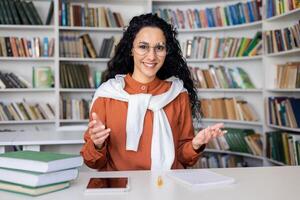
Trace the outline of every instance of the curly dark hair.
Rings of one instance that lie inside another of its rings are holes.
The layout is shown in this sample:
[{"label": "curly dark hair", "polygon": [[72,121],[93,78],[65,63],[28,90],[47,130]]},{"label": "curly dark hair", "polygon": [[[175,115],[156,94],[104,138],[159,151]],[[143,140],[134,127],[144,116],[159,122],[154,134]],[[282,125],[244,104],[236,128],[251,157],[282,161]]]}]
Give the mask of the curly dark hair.
[{"label": "curly dark hair", "polygon": [[116,74],[122,74],[133,73],[134,67],[134,62],[131,53],[133,46],[133,42],[137,34],[142,28],[147,27],[156,27],[162,30],[166,39],[167,54],[164,63],[160,69],[157,73],[157,77],[162,80],[164,80],[172,76],[175,76],[183,81],[184,85],[188,92],[192,110],[193,116],[199,119],[199,113],[200,103],[197,97],[197,92],[191,77],[191,74],[188,68],[186,61],[183,56],[178,40],[176,39],[177,35],[177,31],[169,24],[161,18],[157,16],[157,14],[148,13],[133,17],[129,24],[128,28],[123,34],[123,36],[117,46],[116,45],[115,54],[108,63],[108,67],[103,75],[103,81],[106,81],[111,78],[114,78]]}]

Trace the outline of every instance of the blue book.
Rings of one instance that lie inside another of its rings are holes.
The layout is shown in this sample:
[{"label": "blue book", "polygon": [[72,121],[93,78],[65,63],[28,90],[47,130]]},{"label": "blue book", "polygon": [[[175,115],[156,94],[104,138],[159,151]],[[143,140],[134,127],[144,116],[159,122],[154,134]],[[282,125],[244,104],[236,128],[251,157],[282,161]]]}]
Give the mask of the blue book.
[{"label": "blue book", "polygon": [[243,8],[243,4],[242,3],[238,3],[238,7],[241,19],[241,23],[246,23],[246,19],[245,14]]},{"label": "blue book", "polygon": [[231,13],[228,6],[224,7],[225,14],[227,18],[228,25],[231,25],[229,26],[233,25]]},{"label": "blue book", "polygon": [[43,55],[44,57],[48,57],[48,51],[49,47],[48,49],[49,46],[48,37],[44,37],[43,42]]},{"label": "blue book", "polygon": [[215,27],[214,19],[212,13],[212,9],[210,8],[206,8],[205,10],[208,22],[208,26],[211,27]]},{"label": "blue book", "polygon": [[291,104],[296,120],[298,128],[300,128],[300,98],[289,98],[289,100]]},{"label": "blue book", "polygon": [[239,24],[238,19],[238,18],[237,14],[233,5],[230,5],[229,8],[229,10],[231,14],[233,25],[235,25]]},{"label": "blue book", "polygon": [[253,10],[252,7],[251,2],[247,2],[247,6],[250,20],[250,22],[254,22],[255,20],[255,18],[253,14]]},{"label": "blue book", "polygon": [[242,23],[242,18],[240,14],[239,5],[240,4],[242,3],[238,3],[234,5],[233,5],[237,18],[237,20],[238,24],[242,24],[243,22]]},{"label": "blue book", "polygon": [[202,26],[201,27],[201,22],[199,17],[199,13],[197,9],[194,9],[194,14],[197,27],[197,28],[201,28]]}]

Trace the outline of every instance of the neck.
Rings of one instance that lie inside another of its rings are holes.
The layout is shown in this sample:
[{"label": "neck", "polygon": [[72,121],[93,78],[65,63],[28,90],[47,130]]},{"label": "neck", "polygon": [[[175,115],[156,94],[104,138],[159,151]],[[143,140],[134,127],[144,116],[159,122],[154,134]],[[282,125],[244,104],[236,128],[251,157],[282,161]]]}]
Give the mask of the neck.
[{"label": "neck", "polygon": [[146,84],[152,82],[155,78],[156,77],[146,79],[142,78],[141,78],[135,74],[133,72],[132,77],[133,79],[143,84]]}]

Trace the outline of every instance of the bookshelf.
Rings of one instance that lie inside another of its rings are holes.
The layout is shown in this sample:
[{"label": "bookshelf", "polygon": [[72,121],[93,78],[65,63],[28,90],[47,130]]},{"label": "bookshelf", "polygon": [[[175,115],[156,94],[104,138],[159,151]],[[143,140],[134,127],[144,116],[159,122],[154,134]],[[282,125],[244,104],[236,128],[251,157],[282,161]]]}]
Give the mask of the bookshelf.
[{"label": "bookshelf", "polygon": [[[55,1],[53,18],[50,25],[0,25],[0,37],[9,36],[22,37],[25,33],[30,37],[53,37],[55,41],[54,56],[34,58],[30,57],[0,57],[0,70],[3,70],[20,74],[29,81],[32,79],[31,71],[33,66],[50,66],[53,71],[54,79],[54,88],[41,89],[37,88],[15,89],[0,89],[1,98],[5,103],[11,100],[20,101],[24,98],[29,101],[50,102],[55,110],[55,120],[0,121],[1,129],[13,128],[19,130],[29,130],[33,128],[41,130],[45,129],[56,130],[63,128],[80,125],[86,126],[88,121],[84,119],[60,119],[60,98],[91,99],[95,89],[85,88],[60,88],[60,65],[72,63],[81,64],[88,64],[91,71],[104,70],[110,58],[93,58],[63,57],[59,54],[60,36],[63,32],[73,32],[79,34],[89,33],[98,54],[103,40],[111,36],[121,36],[124,28],[110,27],[97,27],[63,26],[59,24],[59,1]],[[235,97],[244,99],[256,110],[259,121],[248,121],[221,119],[202,119],[202,125],[206,126],[214,123],[223,122],[226,127],[241,128],[248,128],[262,134],[264,141],[266,140],[264,132],[275,130],[299,132],[299,128],[295,129],[268,124],[269,117],[264,102],[268,96],[287,96],[300,97],[299,89],[280,89],[274,88],[275,64],[299,60],[300,49],[293,49],[288,51],[245,57],[208,58],[200,59],[186,58],[189,66],[205,69],[211,64],[224,66],[228,68],[239,66],[247,72],[255,85],[255,89],[227,88],[198,88],[199,98],[228,98]],[[194,28],[178,29],[178,38],[180,42],[191,39],[195,36],[220,37],[246,37],[253,38],[257,31],[264,31],[287,27],[300,19],[300,8],[266,19],[265,14],[266,1],[263,1],[262,20],[255,21],[248,23],[217,27]],[[226,0],[220,1],[190,0],[186,1],[182,0],[111,0],[87,0],[89,7],[107,7],[121,14],[126,25],[133,16],[161,8],[186,10],[190,8],[204,9],[209,8],[223,7],[241,2],[245,3],[248,1]],[[207,152],[218,154],[229,154],[247,157],[257,166],[262,165],[282,165],[278,162],[263,156],[257,156],[236,152],[208,149]],[[51,0],[32,0],[43,22],[45,22]],[[85,0],[71,0],[71,5],[84,5]],[[264,144],[264,153],[267,148]]]},{"label": "bookshelf", "polygon": [[[300,97],[299,88],[278,88],[275,82],[277,74],[277,68],[279,64],[284,64],[290,62],[295,62],[299,61],[300,52],[299,48],[295,48],[288,50],[283,50],[285,51],[271,53],[265,52],[263,58],[263,62],[265,74],[264,81],[265,81],[263,95],[266,102],[268,97],[293,97],[298,98]],[[286,132],[291,133],[294,137],[299,139],[300,128],[293,128],[270,123],[270,109],[266,103],[265,106],[265,121],[264,126],[265,140],[265,155],[266,157],[264,165],[277,165],[282,166],[288,163],[280,161],[274,159],[267,156],[267,152],[271,150],[267,149],[270,148],[267,144],[268,143],[267,132],[271,132],[276,135],[279,134],[280,137],[284,138],[283,135]],[[298,8],[293,10],[287,11],[281,14],[270,17],[263,20],[263,31],[268,31],[278,29],[283,29],[292,26],[299,21],[300,17],[300,8]],[[289,153],[289,155],[285,154],[284,158],[289,157],[289,161],[294,154]],[[283,147],[283,149],[291,149],[290,143],[287,147]],[[279,145],[275,148],[281,148]],[[265,9],[267,7],[265,1]],[[266,13],[268,12],[266,9]],[[295,148],[296,146],[292,147]]]}]

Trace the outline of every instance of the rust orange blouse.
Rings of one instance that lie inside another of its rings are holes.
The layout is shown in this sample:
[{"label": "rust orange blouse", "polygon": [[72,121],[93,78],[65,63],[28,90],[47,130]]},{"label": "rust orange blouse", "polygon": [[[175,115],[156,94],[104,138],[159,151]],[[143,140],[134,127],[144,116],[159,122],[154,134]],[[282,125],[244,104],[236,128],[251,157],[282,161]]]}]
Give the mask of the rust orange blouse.
[{"label": "rust orange blouse", "polygon": [[[153,123],[153,112],[148,109],[145,115],[144,128],[139,143],[137,152],[126,150],[126,133],[127,103],[109,98],[98,97],[92,106],[91,113],[96,112],[101,121],[105,124],[106,128],[111,128],[110,135],[101,149],[96,149],[93,142],[90,138],[88,130],[85,132],[84,139],[86,143],[82,146],[81,153],[86,165],[94,169],[111,171],[118,170],[149,170],[151,167],[151,147]],[[205,147],[205,144],[196,152],[192,146],[192,140],[194,136],[194,132],[188,94],[187,92],[183,92],[164,108],[172,130],[175,149],[175,158],[171,169],[178,169],[195,164]],[[129,94],[146,93],[156,95],[166,92],[170,88],[171,83],[157,78],[151,82],[146,84],[139,83],[132,78],[128,73],[125,77],[125,89]]]}]

